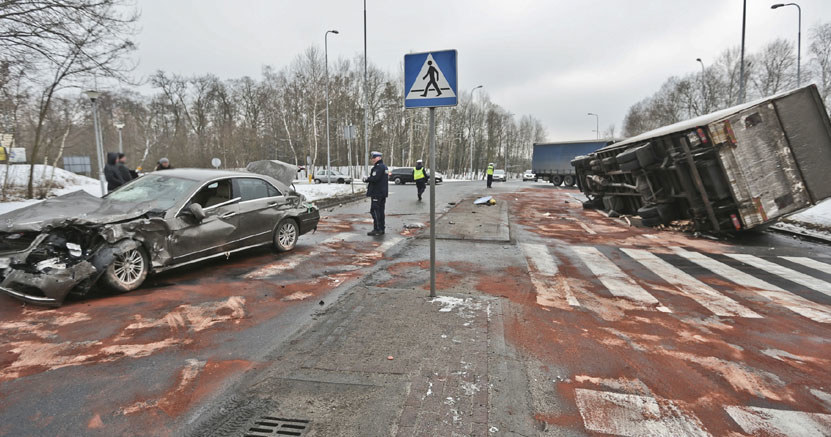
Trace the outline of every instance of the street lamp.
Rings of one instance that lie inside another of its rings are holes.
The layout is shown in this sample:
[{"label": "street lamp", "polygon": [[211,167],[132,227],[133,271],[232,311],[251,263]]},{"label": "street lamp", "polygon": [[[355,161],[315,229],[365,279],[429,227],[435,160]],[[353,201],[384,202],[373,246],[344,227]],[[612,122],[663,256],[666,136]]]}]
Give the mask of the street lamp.
[{"label": "street lamp", "polygon": [[326,97],[326,127],[327,149],[327,184],[330,184],[331,180],[330,159],[330,140],[329,117],[329,87],[328,64],[328,33],[339,34],[337,30],[327,30],[324,35],[325,47],[325,70],[326,92],[325,99]]},{"label": "street lamp", "polygon": [[99,178],[101,186],[101,192],[103,197],[107,192],[104,171],[104,155],[97,111],[97,100],[101,94],[100,92],[93,90],[88,90],[83,93],[91,100],[93,112],[94,131],[96,143],[96,151],[98,156]]},{"label": "street lamp", "polygon": [[125,126],[126,125],[122,122],[117,122],[113,125],[117,128],[119,137],[119,153],[123,153],[122,131],[122,130]]},{"label": "street lamp", "polygon": [[473,92],[479,89],[483,88],[483,85],[478,85],[471,90],[471,105],[469,117],[469,127],[470,131],[469,135],[470,139],[470,155],[471,181],[475,179],[474,174],[473,149],[474,148],[472,124],[473,100]]},{"label": "street lamp", "polygon": [[589,113],[586,115],[591,116],[595,116],[596,118],[596,131],[597,139],[600,139],[599,128],[599,115],[594,113]]},{"label": "street lamp", "polygon": [[702,94],[702,98],[704,102],[706,102],[706,98],[705,77],[705,67],[701,58],[696,58],[697,59],[695,60],[701,64],[702,72],[701,80]]},{"label": "street lamp", "polygon": [[747,0],[743,0],[742,23],[741,50],[740,64],[739,97],[739,104],[744,103],[745,99],[745,48],[746,14],[746,8]]},{"label": "street lamp", "polygon": [[801,59],[801,8],[798,4],[794,3],[790,3],[784,4],[779,3],[771,6],[771,9],[775,9],[786,6],[796,6],[798,10],[798,52],[797,75],[797,87],[801,86],[801,73],[800,69]]}]

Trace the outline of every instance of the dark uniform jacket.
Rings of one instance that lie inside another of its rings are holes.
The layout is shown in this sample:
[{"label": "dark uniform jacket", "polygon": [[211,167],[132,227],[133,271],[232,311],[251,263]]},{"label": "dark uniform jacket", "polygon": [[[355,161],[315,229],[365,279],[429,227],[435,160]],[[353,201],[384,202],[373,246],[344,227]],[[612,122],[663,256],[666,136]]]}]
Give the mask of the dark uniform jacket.
[{"label": "dark uniform jacket", "polygon": [[370,174],[366,180],[368,184],[366,196],[374,198],[384,198],[388,197],[388,179],[387,168],[383,161],[379,159],[374,165],[370,171]]},{"label": "dark uniform jacket", "polygon": [[105,165],[104,172],[105,178],[107,182],[107,190],[110,191],[114,190],[130,180],[124,178],[117,162],[118,153],[112,152],[107,153],[107,164]]}]

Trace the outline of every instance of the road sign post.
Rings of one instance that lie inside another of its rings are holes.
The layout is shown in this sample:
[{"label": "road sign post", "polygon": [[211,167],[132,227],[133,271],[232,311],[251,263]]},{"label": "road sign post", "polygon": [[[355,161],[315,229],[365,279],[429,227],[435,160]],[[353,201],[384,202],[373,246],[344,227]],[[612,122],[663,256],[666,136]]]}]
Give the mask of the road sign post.
[{"label": "road sign post", "polygon": [[430,214],[430,297],[436,297],[435,282],[436,235],[435,204],[436,143],[435,134],[435,107],[456,106],[458,102],[457,57],[457,50],[444,50],[439,51],[409,54],[404,56],[405,72],[404,104],[406,109],[429,108],[429,134]]}]

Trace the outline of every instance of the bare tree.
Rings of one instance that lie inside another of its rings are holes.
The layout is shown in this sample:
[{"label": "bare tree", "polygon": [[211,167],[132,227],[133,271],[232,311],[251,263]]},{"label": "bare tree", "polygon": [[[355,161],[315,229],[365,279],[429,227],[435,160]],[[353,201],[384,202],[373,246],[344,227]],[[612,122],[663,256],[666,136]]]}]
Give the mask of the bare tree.
[{"label": "bare tree", "polygon": [[809,53],[811,57],[809,64],[811,75],[825,101],[826,109],[831,112],[831,23],[824,23],[811,27],[810,34],[811,42],[809,46]]},{"label": "bare tree", "polygon": [[758,97],[766,97],[795,86],[795,78],[796,58],[794,53],[793,44],[782,38],[775,40],[764,47],[762,51],[755,58],[756,67],[750,77]]},{"label": "bare tree", "polygon": [[[124,74],[133,67],[125,61],[125,55],[134,49],[134,44],[128,38],[133,32],[133,25],[139,15],[123,0],[4,0],[0,9],[0,51],[5,60],[15,67],[26,71],[28,78],[40,89],[37,106],[37,125],[30,149],[30,161],[34,163],[39,158],[45,120],[56,92],[63,88],[77,86],[80,81],[94,74],[125,79]],[[28,198],[33,196],[34,166],[31,166],[27,190]]]}]

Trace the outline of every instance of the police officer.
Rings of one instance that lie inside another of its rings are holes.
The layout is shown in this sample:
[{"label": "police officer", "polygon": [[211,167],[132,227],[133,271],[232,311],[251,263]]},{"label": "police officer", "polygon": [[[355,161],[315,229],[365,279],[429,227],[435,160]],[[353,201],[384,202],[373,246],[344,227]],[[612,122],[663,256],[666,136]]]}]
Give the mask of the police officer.
[{"label": "police officer", "polygon": [[494,169],[494,165],[493,163],[489,163],[487,169],[486,174],[487,172],[487,188],[492,188],[493,177]]},{"label": "police officer", "polygon": [[368,177],[364,177],[362,180],[368,184],[366,196],[371,198],[371,204],[370,213],[373,219],[373,230],[366,235],[377,236],[384,235],[385,231],[385,204],[388,193],[388,179],[387,168],[382,160],[382,154],[374,150],[371,154],[371,159],[373,166]]},{"label": "police officer", "polygon": [[426,174],[423,164],[423,161],[419,159],[416,161],[416,165],[413,171],[413,178],[417,188],[417,192],[418,200],[421,201],[422,199],[422,195],[426,188],[426,184],[429,179],[429,175]]}]

